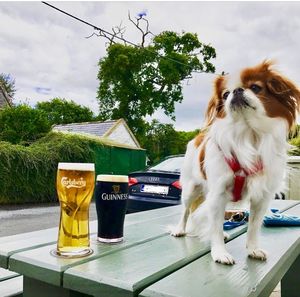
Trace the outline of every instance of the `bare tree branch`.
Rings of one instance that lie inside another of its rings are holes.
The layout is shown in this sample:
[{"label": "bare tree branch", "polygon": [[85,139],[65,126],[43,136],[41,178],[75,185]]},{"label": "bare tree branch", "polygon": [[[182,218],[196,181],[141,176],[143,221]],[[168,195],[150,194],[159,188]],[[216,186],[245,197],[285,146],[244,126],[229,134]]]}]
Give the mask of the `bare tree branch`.
[{"label": "bare tree branch", "polygon": [[91,35],[84,37],[87,39],[88,39],[94,36],[100,37],[101,35],[95,32],[94,31]]},{"label": "bare tree branch", "polygon": [[112,33],[107,33],[102,30],[97,29],[99,28],[95,28],[93,29],[97,32],[94,32],[90,35],[84,38],[90,38],[94,36],[107,38],[106,39],[109,41],[105,44],[109,46],[116,43],[115,39],[118,37],[118,39],[123,41],[125,46],[126,44],[127,46],[127,42],[125,38],[124,39],[124,34],[126,30],[126,27],[122,27],[122,21],[119,26],[112,27]]},{"label": "bare tree branch", "polygon": [[[149,24],[148,20],[143,17],[144,16],[139,16],[138,19],[137,17],[135,22],[131,17],[130,12],[128,12],[128,18],[131,23],[141,32],[142,36],[141,47],[144,47],[146,36],[149,34],[154,34],[149,31]],[[140,22],[142,19],[145,23],[146,21],[146,28],[144,29],[141,28]]]},{"label": "bare tree branch", "polygon": [[[84,38],[90,38],[94,36],[107,38],[108,42],[106,44],[109,46],[116,43],[116,39],[123,41],[124,45],[131,44],[132,46],[132,43],[126,40],[124,36],[125,30],[126,32],[126,27],[122,25],[122,22],[117,26],[112,27],[111,31],[112,33],[106,31],[96,27],[94,27],[95,32],[94,32],[90,35]],[[151,34],[151,35],[155,36],[149,29],[149,22],[146,18],[145,19],[143,14],[142,14],[137,17],[135,17],[135,20],[131,18],[130,12],[128,12],[128,18],[131,23],[140,31],[142,36],[141,41],[140,47],[145,47],[145,44],[147,35]],[[145,23],[145,28],[142,27],[144,26],[140,23],[143,22]]]},{"label": "bare tree branch", "polygon": [[126,30],[126,27],[122,27],[122,21],[119,26],[112,27],[112,31],[113,33],[112,39],[114,39],[116,35],[117,36],[123,40],[125,46],[127,44],[125,38],[124,39],[124,34]]},{"label": "bare tree branch", "polygon": [[90,35],[84,38],[88,38],[87,39],[92,37],[95,36],[99,37],[103,37],[109,40],[108,44],[110,45],[114,43],[115,43],[114,38],[117,34],[115,33],[111,36],[100,30],[97,30],[97,32],[94,32]]}]

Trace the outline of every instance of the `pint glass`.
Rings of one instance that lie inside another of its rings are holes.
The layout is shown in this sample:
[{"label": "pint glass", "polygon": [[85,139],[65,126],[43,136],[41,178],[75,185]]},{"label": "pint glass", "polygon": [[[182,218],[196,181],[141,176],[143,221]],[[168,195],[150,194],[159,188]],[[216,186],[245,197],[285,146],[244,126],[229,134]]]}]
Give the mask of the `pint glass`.
[{"label": "pint glass", "polygon": [[97,180],[95,196],[96,207],[98,220],[98,241],[105,243],[117,243],[123,241],[123,229],[125,216],[127,207],[128,191],[128,176],[122,175],[98,175]]},{"label": "pint glass", "polygon": [[93,194],[95,182],[95,173],[94,164],[90,163],[58,163],[57,180],[57,189],[60,205],[60,219],[58,239],[56,255],[64,257],[79,257],[87,255],[91,253],[89,237],[89,206]]}]

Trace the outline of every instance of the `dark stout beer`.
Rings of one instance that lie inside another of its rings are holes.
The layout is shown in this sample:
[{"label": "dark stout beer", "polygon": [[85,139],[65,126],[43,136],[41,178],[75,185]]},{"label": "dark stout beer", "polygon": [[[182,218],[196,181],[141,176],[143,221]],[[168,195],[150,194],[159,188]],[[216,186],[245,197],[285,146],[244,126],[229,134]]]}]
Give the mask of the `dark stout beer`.
[{"label": "dark stout beer", "polygon": [[100,242],[111,243],[115,243],[119,242],[123,240],[123,229],[125,216],[126,212],[128,195],[128,176],[120,175],[98,175],[97,180],[95,197],[98,221],[98,239]]},{"label": "dark stout beer", "polygon": [[55,254],[59,256],[70,257],[79,257],[91,253],[89,237],[89,207],[91,199],[93,195],[95,180],[94,164],[88,163],[58,163],[57,180],[57,189],[60,205],[60,220],[57,247]]}]

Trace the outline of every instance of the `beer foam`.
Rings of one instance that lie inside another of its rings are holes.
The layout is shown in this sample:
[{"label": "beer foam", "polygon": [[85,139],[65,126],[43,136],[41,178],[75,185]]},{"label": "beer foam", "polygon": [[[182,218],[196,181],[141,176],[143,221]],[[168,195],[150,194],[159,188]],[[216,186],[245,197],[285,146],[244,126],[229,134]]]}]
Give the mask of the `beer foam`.
[{"label": "beer foam", "polygon": [[124,182],[128,183],[128,176],[126,175],[97,175],[97,181],[112,182]]},{"label": "beer foam", "polygon": [[95,171],[95,164],[93,163],[58,163],[58,169],[65,170],[70,170],[87,171]]}]

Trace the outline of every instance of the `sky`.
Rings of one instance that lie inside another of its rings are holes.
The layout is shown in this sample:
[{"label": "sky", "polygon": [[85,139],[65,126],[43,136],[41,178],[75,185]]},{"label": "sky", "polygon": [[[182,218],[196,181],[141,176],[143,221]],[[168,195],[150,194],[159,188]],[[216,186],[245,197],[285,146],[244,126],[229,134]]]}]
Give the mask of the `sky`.
[{"label": "sky", "polygon": [[[50,3],[95,25],[109,31],[121,22],[126,28],[125,38],[135,43],[140,43],[140,36],[138,32],[128,20],[128,11],[134,18],[140,11],[146,11],[152,33],[157,34],[166,30],[197,33],[200,41],[211,45],[216,49],[217,58],[212,61],[216,68],[217,73],[226,72],[233,73],[245,67],[255,65],[266,59],[275,59],[277,63],[276,68],[300,86],[300,17],[300,2],[231,2],[169,1],[162,2],[154,1],[120,2],[116,1],[80,2],[57,2]],[[94,32],[92,28],[63,15],[40,2],[0,2],[0,73],[10,74],[15,79],[17,91],[15,97],[16,102],[25,102],[33,106],[39,101],[48,101],[55,97],[61,97],[89,107],[97,115],[98,105],[96,95],[99,84],[97,77],[99,59],[105,56],[107,40],[97,37],[85,38]],[[161,111],[157,111],[152,117],[166,123],[172,123],[177,130],[190,131],[201,127],[206,107],[212,91],[212,85],[215,75],[194,73],[192,79],[183,82],[183,102],[176,105],[176,121],[172,121]]]}]

